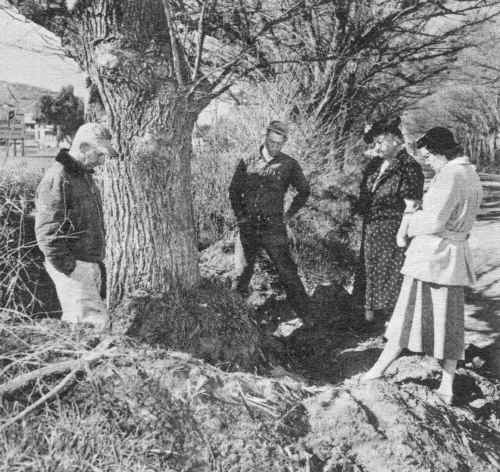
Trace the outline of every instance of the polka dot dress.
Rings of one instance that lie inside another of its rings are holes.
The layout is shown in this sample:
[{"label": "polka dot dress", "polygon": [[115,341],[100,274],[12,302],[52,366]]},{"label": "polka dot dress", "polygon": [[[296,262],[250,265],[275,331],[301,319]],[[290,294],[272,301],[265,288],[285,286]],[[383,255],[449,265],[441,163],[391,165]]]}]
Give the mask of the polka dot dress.
[{"label": "polka dot dress", "polygon": [[399,228],[400,220],[392,219],[372,222],[367,224],[365,228],[364,251],[364,262],[366,278],[365,301],[365,309],[392,311],[398,297],[403,277],[400,271],[404,261],[404,248],[399,248],[396,243],[396,234]]},{"label": "polka dot dress", "polygon": [[356,295],[364,298],[365,310],[384,310],[390,315],[396,303],[403,278],[400,272],[404,262],[405,248],[399,248],[396,243],[396,237],[405,207],[404,199],[418,200],[422,199],[424,178],[420,165],[403,150],[390,165],[383,167],[383,162],[379,157],[370,162],[365,171],[360,189],[359,208],[358,212],[364,217],[364,228],[360,258],[362,262],[360,266],[355,287]]}]

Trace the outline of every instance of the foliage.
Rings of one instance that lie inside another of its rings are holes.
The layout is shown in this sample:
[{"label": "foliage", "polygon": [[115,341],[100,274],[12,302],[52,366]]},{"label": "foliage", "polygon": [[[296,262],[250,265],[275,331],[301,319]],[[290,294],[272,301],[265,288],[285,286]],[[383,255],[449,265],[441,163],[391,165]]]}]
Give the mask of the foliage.
[{"label": "foliage", "polygon": [[62,88],[59,94],[55,98],[51,95],[42,95],[39,99],[38,105],[40,110],[40,121],[49,124],[57,126],[58,132],[58,140],[71,139],[79,128],[84,122],[84,105],[82,100],[78,97],[74,95],[74,90],[73,86],[67,86]]},{"label": "foliage", "polygon": [[[246,2],[186,1],[153,0],[149,2],[96,0],[67,2],[60,14],[67,22],[64,30],[49,20],[43,24],[62,37],[65,47],[87,73],[98,91],[129,175],[135,175],[141,170],[155,169],[140,183],[150,190],[164,184],[173,166],[164,159],[164,154],[190,162],[191,148],[187,142],[199,113],[211,100],[227,91],[237,82],[246,79],[257,81],[287,72],[300,79],[300,87],[293,89],[304,106],[287,114],[298,123],[307,123],[308,131],[315,130],[302,141],[307,149],[314,148],[317,161],[330,163],[343,174],[353,134],[376,109],[394,110],[419,95],[419,88],[448,69],[451,60],[467,43],[469,31],[489,16],[497,15],[498,0],[488,0],[480,3],[415,1],[341,0],[285,0],[251,0]],[[196,279],[192,252],[180,273],[175,257],[170,258],[175,268],[168,267],[169,261],[151,267],[148,283],[155,281],[181,286]],[[323,202],[313,210],[324,222],[320,231],[324,236],[328,228],[347,242],[349,231],[346,225],[348,208],[341,202],[340,217]],[[145,280],[144,275],[112,266],[112,299],[121,299],[129,280]],[[155,221],[173,221],[167,201],[156,208]],[[158,233],[175,240],[166,230],[157,226],[142,240],[154,242]],[[459,25],[431,27],[437,21],[459,15]],[[184,210],[183,234],[194,234],[189,226],[192,219],[189,211]],[[153,257],[159,251],[153,244],[141,247],[142,256]],[[114,219],[119,210],[108,211],[110,234],[120,225]],[[174,178],[176,182],[189,180],[189,166],[184,166]],[[114,196],[115,205],[129,198],[122,186]],[[146,196],[145,201],[132,201],[133,207],[152,207]],[[127,258],[117,249],[112,265]],[[117,164],[110,181],[122,178]],[[128,231],[142,234],[147,225]],[[172,149],[158,151],[166,143],[172,143]],[[309,245],[320,246],[319,241],[313,238]],[[113,234],[116,240],[123,240],[123,234]],[[184,239],[193,248],[194,239]],[[220,225],[220,218],[211,225]]]},{"label": "foliage", "polygon": [[[303,15],[293,19],[284,33],[288,39],[282,49],[282,56],[296,60],[293,70],[300,84],[299,92],[308,103],[307,113],[334,139],[342,139],[354,132],[359,135],[366,123],[376,115],[398,113],[427,95],[455,70],[455,62],[460,53],[474,41],[471,35],[477,28],[500,11],[498,2],[482,2],[386,1],[344,0],[320,2]],[[342,163],[343,155],[339,154],[336,159]]]},{"label": "foliage", "polygon": [[418,107],[408,113],[406,122],[408,131],[415,136],[421,135],[432,126],[445,126],[452,130],[467,154],[480,170],[487,170],[498,171],[500,167],[497,150],[498,144],[498,135],[500,131],[500,116],[499,97],[496,91],[486,87],[472,86],[460,86],[454,85],[446,88],[421,102]]},{"label": "foliage", "polygon": [[38,249],[35,238],[33,212],[35,190],[40,178],[37,172],[27,172],[26,168],[18,167],[14,169],[7,168],[0,180],[0,245],[3,249],[0,258],[0,302],[2,307],[7,310],[13,310],[31,314],[42,312],[49,312],[58,308],[54,290],[42,265],[43,256]]}]

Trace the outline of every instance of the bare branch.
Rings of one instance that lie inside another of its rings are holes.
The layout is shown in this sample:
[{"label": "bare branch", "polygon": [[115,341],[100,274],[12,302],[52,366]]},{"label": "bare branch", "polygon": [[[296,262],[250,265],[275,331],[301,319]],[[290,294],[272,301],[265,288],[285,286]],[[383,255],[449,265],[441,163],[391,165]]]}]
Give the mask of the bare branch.
[{"label": "bare branch", "polygon": [[182,65],[182,54],[179,42],[178,37],[177,31],[173,21],[172,14],[169,3],[170,0],[162,0],[163,5],[166,18],[168,26],[168,35],[169,37],[174,69],[177,81],[179,85],[185,85],[186,81],[185,70]]},{"label": "bare branch", "polygon": [[203,0],[198,26],[198,39],[197,48],[195,56],[195,61],[191,79],[193,81],[198,77],[200,70],[201,61],[203,50],[205,35],[204,23],[207,1],[208,0]]}]

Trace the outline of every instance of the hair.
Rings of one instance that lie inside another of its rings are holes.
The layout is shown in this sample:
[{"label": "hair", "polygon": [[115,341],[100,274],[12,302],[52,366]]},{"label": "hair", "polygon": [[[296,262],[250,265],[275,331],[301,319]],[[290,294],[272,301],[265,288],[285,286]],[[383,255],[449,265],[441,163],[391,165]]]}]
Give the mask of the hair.
[{"label": "hair", "polygon": [[98,123],[84,123],[77,131],[73,139],[71,146],[70,153],[75,159],[80,160],[82,157],[81,150],[81,146],[85,144],[95,144],[99,141],[108,141],[111,139],[111,135],[106,127]]},{"label": "hair", "polygon": [[363,137],[366,143],[371,144],[377,136],[385,134],[389,134],[394,136],[400,140],[404,141],[403,135],[401,129],[400,130],[401,118],[398,116],[381,119],[373,123],[365,133]]},{"label": "hair", "polygon": [[430,153],[442,155],[448,160],[452,160],[454,159],[463,153],[463,148],[455,140],[452,132],[446,128],[442,127],[436,127],[427,131],[422,137],[417,140],[416,145],[418,149],[425,147]]}]

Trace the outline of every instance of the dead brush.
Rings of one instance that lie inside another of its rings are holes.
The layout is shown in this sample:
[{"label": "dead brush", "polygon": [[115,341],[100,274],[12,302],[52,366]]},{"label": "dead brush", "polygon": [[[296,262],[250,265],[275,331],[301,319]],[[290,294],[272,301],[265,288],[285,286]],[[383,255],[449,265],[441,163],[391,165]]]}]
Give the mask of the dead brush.
[{"label": "dead brush", "polygon": [[25,173],[12,169],[6,169],[4,174],[0,180],[0,245],[3,249],[0,255],[0,302],[2,307],[19,312],[33,314],[57,310],[53,289],[44,270],[42,263],[43,258],[37,246],[34,230],[34,218],[32,214],[36,187],[40,178],[40,173]]},{"label": "dead brush", "polygon": [[3,315],[0,330],[1,347],[0,356],[2,408],[0,412],[0,470],[19,471],[36,470],[51,472],[101,470],[118,470],[126,472],[153,470],[189,470],[196,466],[201,470],[254,470],[254,465],[262,462],[262,470],[308,470],[297,466],[299,459],[289,451],[289,445],[298,432],[296,426],[288,422],[288,418],[300,402],[314,393],[304,385],[294,382],[288,383],[241,373],[228,373],[185,354],[131,343],[121,338],[102,339],[83,330],[77,332],[55,320],[47,319],[35,322],[21,314],[10,312]]},{"label": "dead brush", "polygon": [[[22,313],[4,309],[1,313],[0,326],[0,398],[3,402],[3,421],[0,425],[0,433],[39,407],[55,398],[74,381],[79,373],[89,371],[91,365],[97,361],[114,355],[116,349],[110,348],[114,341],[112,337],[101,339],[90,332],[77,331],[55,320],[50,319],[34,321]],[[60,375],[65,375],[61,381]]]}]

